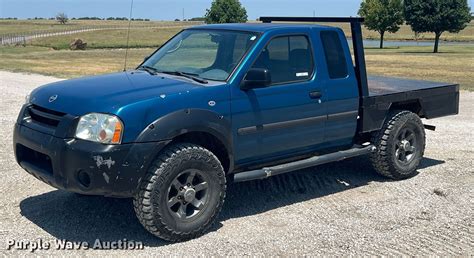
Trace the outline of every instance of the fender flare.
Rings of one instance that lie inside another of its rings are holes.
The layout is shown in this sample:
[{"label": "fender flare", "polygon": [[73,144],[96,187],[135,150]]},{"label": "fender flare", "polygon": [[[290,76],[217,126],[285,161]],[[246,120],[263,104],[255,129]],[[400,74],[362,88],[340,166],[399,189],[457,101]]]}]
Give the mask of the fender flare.
[{"label": "fender flare", "polygon": [[152,142],[169,141],[181,135],[192,132],[199,132],[208,133],[214,136],[223,144],[227,151],[231,164],[233,164],[233,146],[231,126],[230,121],[224,118],[225,117],[213,111],[202,109],[183,109],[168,114],[159,118],[148,125],[139,135],[136,140],[136,142]]}]

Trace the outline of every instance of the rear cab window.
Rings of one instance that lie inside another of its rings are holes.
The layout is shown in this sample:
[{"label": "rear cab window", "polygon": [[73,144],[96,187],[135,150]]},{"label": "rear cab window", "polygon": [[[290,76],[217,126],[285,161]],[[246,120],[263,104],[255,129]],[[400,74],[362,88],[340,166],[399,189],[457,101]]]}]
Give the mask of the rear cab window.
[{"label": "rear cab window", "polygon": [[348,70],[346,58],[338,32],[334,31],[321,31],[320,33],[321,41],[323,46],[329,77],[331,79],[340,79],[348,77]]}]

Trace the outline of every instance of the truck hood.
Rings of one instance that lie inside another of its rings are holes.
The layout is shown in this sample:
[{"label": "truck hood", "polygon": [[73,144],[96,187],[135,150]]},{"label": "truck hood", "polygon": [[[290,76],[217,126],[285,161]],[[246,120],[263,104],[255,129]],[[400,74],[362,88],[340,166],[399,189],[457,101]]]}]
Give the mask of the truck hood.
[{"label": "truck hood", "polygon": [[115,113],[123,106],[155,98],[166,98],[167,95],[190,91],[197,88],[202,88],[202,85],[197,84],[183,80],[173,78],[169,76],[150,75],[149,73],[142,71],[130,71],[76,79],[56,82],[39,87],[32,92],[30,98],[31,103],[48,109],[73,115],[82,115],[91,112]]}]

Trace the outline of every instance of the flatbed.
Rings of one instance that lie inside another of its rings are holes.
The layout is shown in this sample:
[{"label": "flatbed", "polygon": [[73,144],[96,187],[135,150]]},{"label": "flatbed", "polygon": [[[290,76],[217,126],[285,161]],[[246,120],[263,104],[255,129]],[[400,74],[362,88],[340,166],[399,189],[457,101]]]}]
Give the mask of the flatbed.
[{"label": "flatbed", "polygon": [[391,105],[404,105],[409,107],[421,117],[430,119],[450,115],[458,114],[459,110],[459,85],[447,83],[426,81],[377,76],[368,76],[368,87],[369,93],[367,97],[362,98],[363,121],[360,129],[362,133],[369,132],[380,129],[384,121],[389,110],[394,107]]}]

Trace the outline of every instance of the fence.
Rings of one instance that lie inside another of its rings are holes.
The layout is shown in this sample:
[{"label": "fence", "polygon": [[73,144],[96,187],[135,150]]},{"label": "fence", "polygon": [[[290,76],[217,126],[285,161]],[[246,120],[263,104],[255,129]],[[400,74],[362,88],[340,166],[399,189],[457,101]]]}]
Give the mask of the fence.
[{"label": "fence", "polygon": [[[0,35],[0,45],[11,45],[26,44],[30,40],[38,38],[54,36],[74,34],[77,33],[97,30],[101,30],[112,29],[110,28],[89,28],[84,28],[76,29],[72,30],[56,31],[37,31],[32,33],[22,34],[8,34]],[[118,29],[117,27],[113,29]]]},{"label": "fence", "polygon": [[[94,27],[83,27],[75,29],[64,30],[60,31],[56,30],[52,31],[38,31],[27,33],[22,33],[8,34],[0,35],[0,45],[26,45],[28,41],[33,39],[46,37],[63,35],[67,35],[84,32],[101,30],[122,29],[128,29],[128,27],[120,26],[96,26]],[[184,23],[181,25],[176,25],[158,26],[154,25],[148,26],[132,26],[132,30],[137,28],[141,29],[152,28],[180,28],[198,24],[201,23]]]}]

